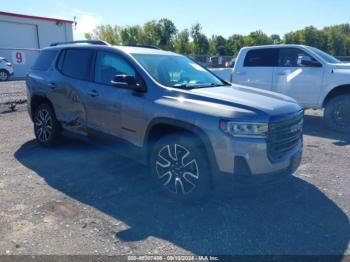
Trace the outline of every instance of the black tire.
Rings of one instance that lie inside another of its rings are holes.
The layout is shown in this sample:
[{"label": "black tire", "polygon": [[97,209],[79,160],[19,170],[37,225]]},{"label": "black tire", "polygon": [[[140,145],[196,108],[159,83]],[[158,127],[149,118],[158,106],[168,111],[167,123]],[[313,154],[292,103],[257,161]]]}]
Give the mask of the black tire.
[{"label": "black tire", "polygon": [[350,94],[346,94],[341,96],[337,96],[331,99],[326,105],[324,113],[324,118],[327,126],[331,129],[340,132],[350,133]]},{"label": "black tire", "polygon": [[197,201],[202,199],[209,194],[211,187],[210,167],[208,161],[207,154],[204,147],[199,139],[195,136],[185,132],[178,132],[180,133],[171,134],[161,138],[156,142],[153,148],[150,159],[150,166],[153,177],[156,182],[158,189],[165,193],[169,196],[177,200],[184,201]]},{"label": "black tire", "polygon": [[8,81],[10,76],[8,71],[7,71],[3,69],[1,70],[0,71],[0,81]]},{"label": "black tire", "polygon": [[61,127],[58,121],[55,116],[54,112],[51,106],[47,104],[42,104],[36,108],[34,116],[34,132],[37,140],[41,145],[46,146],[51,146],[55,144],[58,140],[60,136],[61,132]]}]

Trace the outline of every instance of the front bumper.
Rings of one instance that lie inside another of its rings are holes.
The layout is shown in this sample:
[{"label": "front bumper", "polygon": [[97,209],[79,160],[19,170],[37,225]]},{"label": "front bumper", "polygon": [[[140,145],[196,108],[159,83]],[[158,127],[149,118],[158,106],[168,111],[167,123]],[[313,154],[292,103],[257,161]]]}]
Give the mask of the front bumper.
[{"label": "front bumper", "polygon": [[219,173],[223,176],[248,177],[274,176],[283,173],[294,173],[300,165],[302,154],[303,142],[301,138],[297,146],[283,156],[284,157],[274,162],[271,161],[268,155],[268,147],[267,142],[263,139],[235,139],[227,136],[212,140],[214,152]]}]

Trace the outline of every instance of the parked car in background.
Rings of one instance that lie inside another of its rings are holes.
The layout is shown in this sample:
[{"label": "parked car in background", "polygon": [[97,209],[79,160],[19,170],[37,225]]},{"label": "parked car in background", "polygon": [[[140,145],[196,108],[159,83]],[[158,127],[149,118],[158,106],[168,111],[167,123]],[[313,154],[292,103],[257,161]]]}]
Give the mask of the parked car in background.
[{"label": "parked car in background", "polygon": [[213,56],[209,57],[208,63],[208,67],[213,68],[217,68],[224,67],[223,61],[222,57],[218,56]]},{"label": "parked car in background", "polygon": [[268,177],[277,178],[283,174],[292,173],[297,169],[300,163],[303,145],[302,136],[303,110],[293,99],[276,93],[239,86],[233,86],[229,83],[221,80],[205,68],[184,56],[150,47],[110,46],[105,43],[96,41],[84,41],[88,44],[60,44],[43,50],[34,65],[27,78],[28,107],[29,113],[34,123],[34,132],[39,143],[48,146],[56,142],[63,129],[92,139],[119,148],[121,142],[128,147],[123,152],[131,152],[130,156],[150,166],[155,181],[163,191],[179,199],[198,198],[210,194],[214,184],[236,178],[254,181]]},{"label": "parked car in background", "polygon": [[225,67],[228,68],[233,68],[235,64],[236,58],[232,58],[231,60],[225,63]]},{"label": "parked car in background", "polygon": [[7,60],[3,57],[0,57],[0,81],[5,81],[9,80],[10,76],[14,75],[12,74],[14,73],[12,64]]},{"label": "parked car in background", "polygon": [[273,45],[271,46],[259,46],[242,48],[239,53],[234,67],[230,75],[225,72],[215,72],[222,78],[233,83],[276,92],[292,97],[304,108],[325,109],[324,114],[324,118],[329,128],[339,131],[346,132],[350,132],[350,64],[343,63],[334,57],[316,48],[302,45]]}]

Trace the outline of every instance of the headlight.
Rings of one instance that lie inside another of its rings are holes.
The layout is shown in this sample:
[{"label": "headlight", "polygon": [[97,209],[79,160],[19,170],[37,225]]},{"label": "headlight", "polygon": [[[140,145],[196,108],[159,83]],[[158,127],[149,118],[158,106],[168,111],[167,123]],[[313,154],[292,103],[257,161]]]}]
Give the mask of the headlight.
[{"label": "headlight", "polygon": [[231,121],[221,120],[219,125],[221,130],[235,137],[240,137],[261,138],[265,138],[268,131],[268,125],[267,123],[263,123],[241,122],[237,122]]}]

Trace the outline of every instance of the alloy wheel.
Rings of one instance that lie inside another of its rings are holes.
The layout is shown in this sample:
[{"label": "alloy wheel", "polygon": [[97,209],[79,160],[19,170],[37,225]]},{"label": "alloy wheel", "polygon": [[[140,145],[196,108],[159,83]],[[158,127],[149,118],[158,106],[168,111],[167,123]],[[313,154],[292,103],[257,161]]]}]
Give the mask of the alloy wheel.
[{"label": "alloy wheel", "polygon": [[37,138],[42,142],[48,142],[52,135],[53,125],[53,123],[52,118],[48,110],[44,109],[39,109],[41,110],[37,113],[35,121],[35,131],[37,135]]},{"label": "alloy wheel", "polygon": [[177,195],[186,195],[190,193],[198,186],[199,178],[199,170],[196,158],[192,157],[190,150],[183,146],[178,144],[168,144],[161,148],[158,153],[156,163],[156,170],[158,178],[164,187],[169,191]]}]

